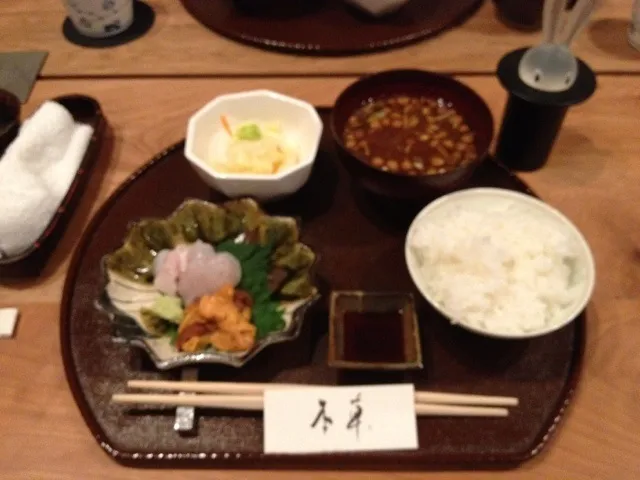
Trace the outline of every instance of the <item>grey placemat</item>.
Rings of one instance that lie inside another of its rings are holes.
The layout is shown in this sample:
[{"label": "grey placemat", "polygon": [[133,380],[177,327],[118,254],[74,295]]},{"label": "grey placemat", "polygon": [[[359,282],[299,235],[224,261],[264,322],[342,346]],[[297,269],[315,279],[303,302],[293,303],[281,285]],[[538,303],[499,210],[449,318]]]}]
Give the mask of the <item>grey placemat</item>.
[{"label": "grey placemat", "polygon": [[18,97],[22,103],[25,103],[29,96],[34,84],[48,54],[46,51],[25,51],[21,52],[0,52],[0,88],[4,89],[9,91]]}]

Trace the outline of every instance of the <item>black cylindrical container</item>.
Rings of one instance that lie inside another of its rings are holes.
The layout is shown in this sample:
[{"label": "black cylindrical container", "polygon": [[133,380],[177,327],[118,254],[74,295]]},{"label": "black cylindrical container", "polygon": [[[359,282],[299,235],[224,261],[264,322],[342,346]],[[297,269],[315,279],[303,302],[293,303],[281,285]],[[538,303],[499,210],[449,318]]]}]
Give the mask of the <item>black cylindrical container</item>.
[{"label": "black cylindrical container", "polygon": [[532,171],[543,167],[546,163],[569,108],[588,99],[596,89],[595,75],[588,66],[579,60],[579,72],[574,85],[564,92],[544,92],[530,87],[520,80],[518,70],[520,60],[527,48],[508,53],[500,62],[498,68],[498,76],[509,95],[496,145],[495,158],[513,170]]},{"label": "black cylindrical container", "polygon": [[514,96],[510,96],[506,106],[501,130],[498,137],[495,157],[515,170],[531,171],[541,168],[546,162],[569,107],[562,107],[548,106],[535,104]]}]

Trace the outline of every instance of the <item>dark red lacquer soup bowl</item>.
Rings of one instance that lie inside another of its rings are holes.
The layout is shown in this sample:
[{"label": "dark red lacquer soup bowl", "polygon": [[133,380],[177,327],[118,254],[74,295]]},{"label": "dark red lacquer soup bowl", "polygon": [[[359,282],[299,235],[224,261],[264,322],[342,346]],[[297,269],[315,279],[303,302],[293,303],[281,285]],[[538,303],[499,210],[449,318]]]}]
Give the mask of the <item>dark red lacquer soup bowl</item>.
[{"label": "dark red lacquer soup bowl", "polygon": [[434,197],[463,187],[476,168],[486,157],[493,138],[494,126],[492,113],[481,97],[467,86],[450,77],[419,70],[392,70],[364,77],[347,88],[336,101],[331,120],[332,133],[346,167],[355,180],[368,190],[389,197],[409,199]]}]

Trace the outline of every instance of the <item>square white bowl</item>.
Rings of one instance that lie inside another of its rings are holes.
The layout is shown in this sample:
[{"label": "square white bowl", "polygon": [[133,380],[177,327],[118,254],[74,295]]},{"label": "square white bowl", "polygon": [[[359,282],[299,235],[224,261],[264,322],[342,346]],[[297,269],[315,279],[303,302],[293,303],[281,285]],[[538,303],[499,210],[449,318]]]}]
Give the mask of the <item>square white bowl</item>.
[{"label": "square white bowl", "polygon": [[[218,96],[198,111],[189,119],[184,154],[203,181],[213,188],[231,198],[249,196],[263,201],[275,199],[289,195],[300,189],[308,180],[316,157],[323,129],[323,124],[315,108],[310,104],[301,100],[268,90],[255,90]],[[212,140],[223,127],[220,119],[223,115],[240,121],[279,122],[288,139],[298,146],[299,162],[292,168],[274,175],[242,174],[230,174],[217,172],[206,161]]]},{"label": "square white bowl", "polygon": [[344,0],[348,3],[363,10],[372,15],[378,17],[392,13],[396,11],[409,2],[409,0]]}]

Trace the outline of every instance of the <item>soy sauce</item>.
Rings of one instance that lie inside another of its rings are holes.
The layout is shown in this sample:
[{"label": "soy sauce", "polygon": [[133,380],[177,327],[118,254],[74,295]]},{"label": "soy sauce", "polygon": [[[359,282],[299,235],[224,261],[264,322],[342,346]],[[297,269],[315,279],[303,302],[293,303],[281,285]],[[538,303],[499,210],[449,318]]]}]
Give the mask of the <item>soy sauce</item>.
[{"label": "soy sauce", "polygon": [[404,325],[402,311],[380,312],[361,312],[351,311],[344,314],[344,360],[353,361],[383,363],[400,363],[406,360],[404,341]]}]

